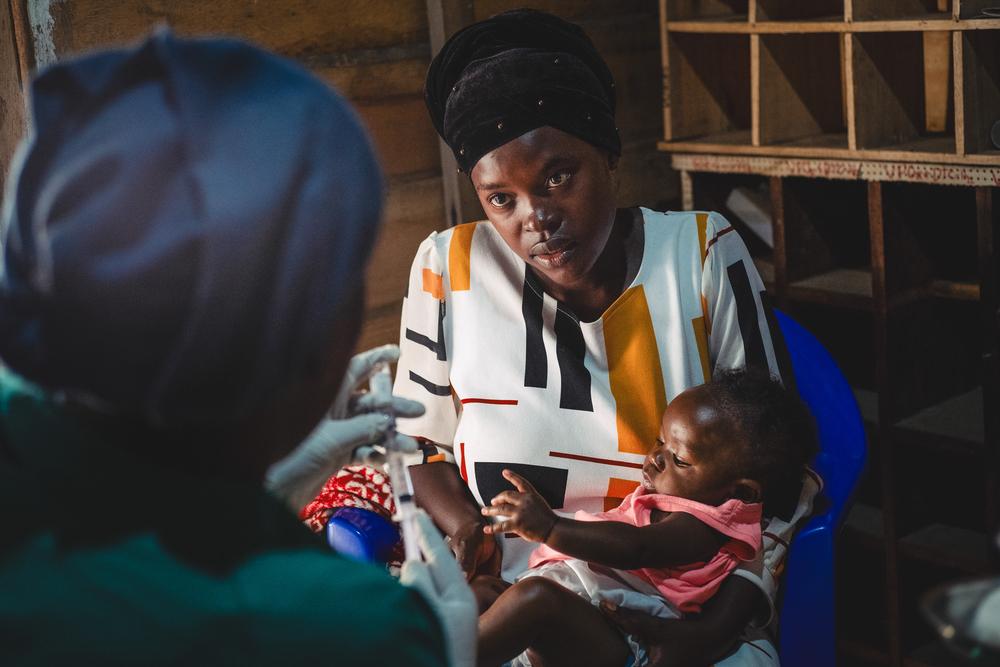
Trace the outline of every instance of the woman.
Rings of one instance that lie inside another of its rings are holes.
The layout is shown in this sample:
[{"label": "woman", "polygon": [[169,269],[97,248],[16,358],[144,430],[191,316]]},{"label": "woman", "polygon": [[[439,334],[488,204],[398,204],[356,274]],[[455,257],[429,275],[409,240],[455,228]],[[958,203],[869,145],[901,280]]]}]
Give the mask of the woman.
[{"label": "woman", "polygon": [[[399,423],[401,431],[437,444],[424,449],[427,463],[412,470],[418,499],[450,538],[454,552],[481,595],[493,595],[506,584],[489,576],[501,572],[507,582],[524,569],[530,545],[515,537],[493,541],[483,535],[480,507],[506,487],[499,473],[506,467],[527,478],[555,509],[596,511],[615,506],[639,481],[641,460],[656,439],[659,416],[669,399],[709,378],[715,368],[758,366],[779,374],[778,330],[770,325],[763,285],[740,238],[724,218],[714,213],[659,213],[644,209],[616,209],[617,168],[621,146],[614,120],[615,92],[610,71],[580,28],[545,13],[519,9],[475,24],[454,35],[434,60],[427,76],[426,97],[432,120],[476,190],[489,221],[464,225],[429,236],[416,253],[404,308],[396,393],[425,403],[426,415]],[[767,624],[775,595],[775,580],[793,524],[808,510],[815,486],[810,483],[782,519],[772,519],[763,560],[740,570],[699,618],[660,623],[646,637],[652,657],[673,663],[707,663],[732,650],[741,630],[755,619]],[[777,663],[775,647],[760,633],[756,642],[740,641],[732,664]]]}]

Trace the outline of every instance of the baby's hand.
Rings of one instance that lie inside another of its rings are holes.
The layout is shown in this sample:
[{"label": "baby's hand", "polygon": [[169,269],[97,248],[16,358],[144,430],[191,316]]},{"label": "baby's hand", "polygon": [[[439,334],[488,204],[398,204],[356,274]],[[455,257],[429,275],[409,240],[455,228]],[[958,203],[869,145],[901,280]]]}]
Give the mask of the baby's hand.
[{"label": "baby's hand", "polygon": [[517,491],[505,491],[493,498],[490,507],[484,507],[481,512],[485,516],[507,516],[506,520],[486,525],[483,531],[489,534],[513,532],[530,541],[543,542],[547,539],[558,518],[545,501],[526,479],[509,470],[503,470],[502,475],[514,485]]}]

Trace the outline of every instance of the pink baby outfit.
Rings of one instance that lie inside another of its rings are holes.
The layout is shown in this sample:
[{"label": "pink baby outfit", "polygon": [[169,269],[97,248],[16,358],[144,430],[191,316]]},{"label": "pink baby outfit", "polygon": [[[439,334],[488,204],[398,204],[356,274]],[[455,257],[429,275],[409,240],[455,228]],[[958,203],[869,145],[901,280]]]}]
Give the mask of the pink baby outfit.
[{"label": "pink baby outfit", "polygon": [[[649,526],[652,509],[668,512],[686,512],[731,539],[707,563],[701,562],[676,567],[646,568],[630,571],[656,588],[663,597],[683,613],[700,611],[701,605],[715,593],[725,578],[743,561],[753,560],[762,545],[761,523],[762,507],[760,503],[749,504],[736,499],[729,500],[716,507],[678,497],[648,492],[644,487],[640,486],[622,501],[619,507],[611,511],[595,514],[578,511],[573,518],[583,521],[617,521],[641,527]],[[554,550],[543,544],[531,554],[529,565],[534,568],[549,562],[571,560],[571,557]]]}]

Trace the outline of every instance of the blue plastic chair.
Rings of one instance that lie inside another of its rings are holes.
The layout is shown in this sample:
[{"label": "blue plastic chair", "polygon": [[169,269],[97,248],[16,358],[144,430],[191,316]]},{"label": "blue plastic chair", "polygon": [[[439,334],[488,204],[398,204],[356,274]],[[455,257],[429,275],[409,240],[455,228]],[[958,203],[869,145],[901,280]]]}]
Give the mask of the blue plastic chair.
[{"label": "blue plastic chair", "polygon": [[796,535],[791,544],[783,581],[783,596],[780,614],[780,656],[783,667],[834,667],[836,659],[834,562],[834,538],[848,508],[857,483],[865,465],[866,437],[861,416],[852,391],[833,359],[814,336],[784,313],[774,311],[787,347],[799,394],[812,411],[818,428],[820,452],[813,467],[824,480],[824,495],[828,504],[825,513],[813,517]]}]

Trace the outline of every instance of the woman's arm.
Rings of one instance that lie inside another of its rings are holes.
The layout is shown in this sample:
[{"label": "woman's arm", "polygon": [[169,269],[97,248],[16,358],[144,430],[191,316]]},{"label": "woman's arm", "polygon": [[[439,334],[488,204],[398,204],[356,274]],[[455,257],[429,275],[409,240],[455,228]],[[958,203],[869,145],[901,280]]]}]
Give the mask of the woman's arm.
[{"label": "woman's arm", "polygon": [[[741,633],[760,606],[766,603],[762,592],[754,584],[740,576],[729,576],[714,596],[706,602],[701,613],[681,619],[662,619],[637,611],[602,603],[601,609],[609,620],[625,633],[637,637],[647,649],[650,660],[648,667],[703,667],[714,663],[735,650]],[[772,655],[773,661],[777,665],[777,657]]]},{"label": "woman's arm", "polygon": [[[448,281],[443,279],[445,264],[440,253],[447,252],[447,245],[442,246],[442,235],[432,234],[420,245],[411,266],[409,284],[401,315],[400,359],[397,367],[394,394],[419,401],[426,407],[425,415],[416,419],[401,419],[396,423],[400,432],[432,442],[452,443],[459,418],[451,390],[451,356],[446,348],[448,320],[446,303],[450,296]],[[499,552],[492,538],[485,538],[478,506],[454,465],[440,461],[410,467],[416,501],[427,512],[450,539],[450,544],[462,568],[470,578],[477,573],[496,574],[499,570]]]},{"label": "woman's arm", "polygon": [[510,470],[504,470],[502,474],[518,490],[502,492],[493,499],[490,507],[482,510],[485,516],[501,516],[505,518],[485,528],[490,533],[513,531],[528,540],[544,543],[557,551],[579,559],[621,569],[636,569],[646,567],[663,567],[710,560],[728,539],[691,515],[683,513],[673,513],[660,522],[643,527],[612,521],[581,521],[558,517],[528,481]]},{"label": "woman's arm", "polygon": [[468,578],[478,574],[498,575],[500,568],[500,552],[493,537],[484,533],[483,527],[485,523],[478,504],[453,463],[435,462],[410,467],[415,499],[418,505],[425,509],[442,531],[449,536],[452,550],[462,569]]}]

